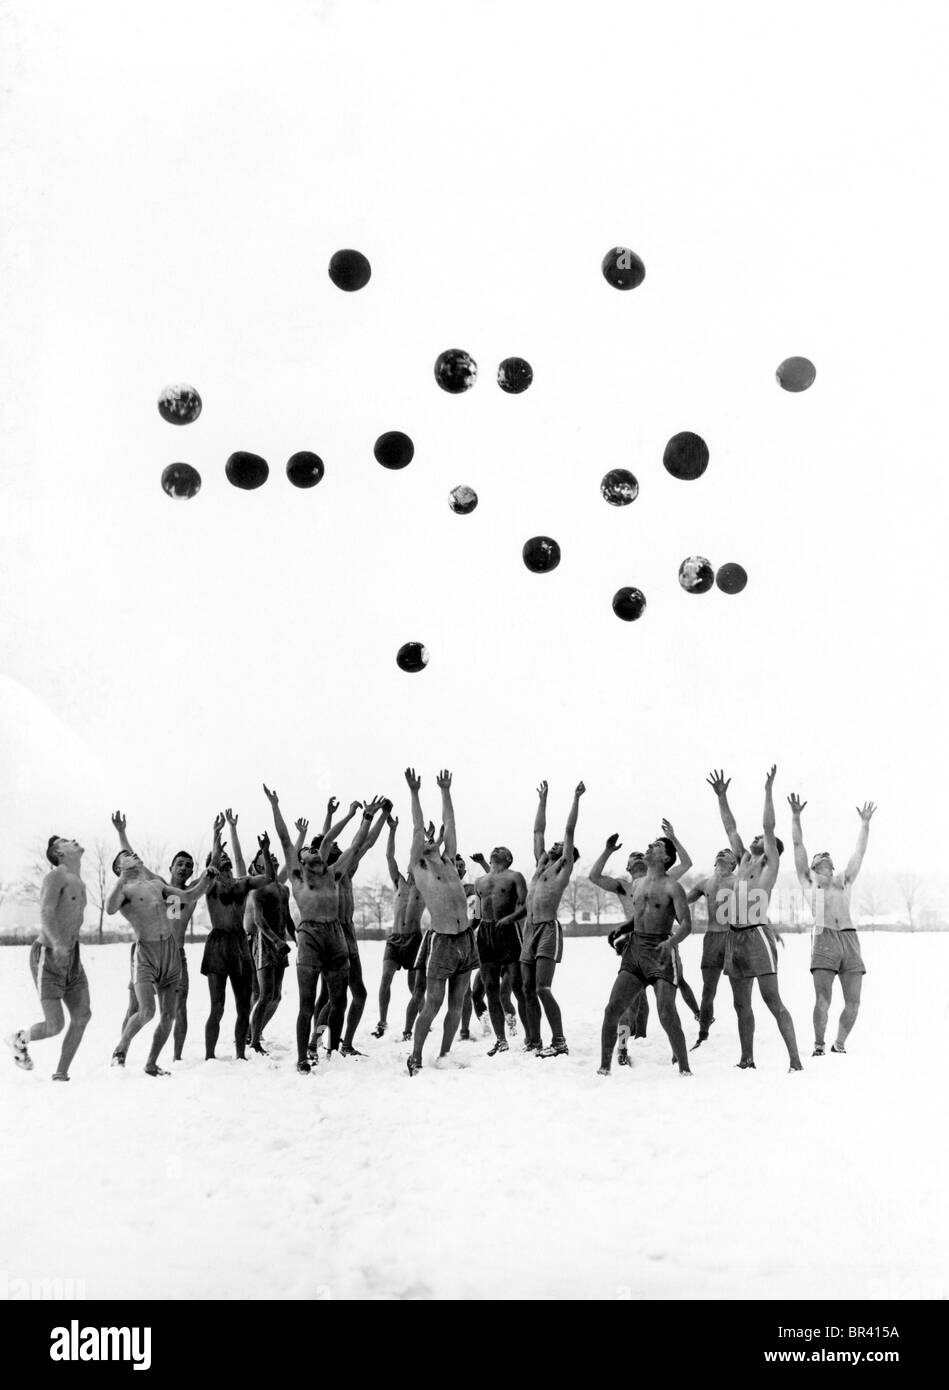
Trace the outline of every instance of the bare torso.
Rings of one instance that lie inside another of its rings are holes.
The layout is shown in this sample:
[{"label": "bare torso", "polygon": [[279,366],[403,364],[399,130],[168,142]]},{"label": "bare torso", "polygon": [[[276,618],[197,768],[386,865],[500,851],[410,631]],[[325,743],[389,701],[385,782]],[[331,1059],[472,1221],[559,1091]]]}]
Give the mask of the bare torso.
[{"label": "bare torso", "polygon": [[[810,904],[818,931],[825,929],[847,930],[854,927],[851,914],[851,885],[845,885],[841,876],[835,875],[830,881],[822,885],[814,884],[809,893]],[[822,906],[822,920],[818,907]],[[822,892],[822,901],[817,895]]]},{"label": "bare torso", "polygon": [[[287,938],[287,923],[289,919],[289,890],[276,881],[263,887],[251,891],[248,895],[249,919],[255,929],[262,925],[283,941]],[[248,916],[245,915],[245,929],[248,923]]]},{"label": "bare torso", "polygon": [[157,878],[137,878],[125,886],[119,909],[131,927],[137,941],[158,941],[173,935],[173,926],[170,918],[163,884]]},{"label": "bare torso", "polygon": [[736,874],[720,875],[713,873],[699,885],[700,889],[706,900],[707,916],[707,932],[726,932],[734,918],[735,908],[735,894]]},{"label": "bare torso", "polygon": [[633,911],[634,935],[665,937],[671,935],[676,919],[675,906],[673,896],[675,881],[666,876],[651,879],[648,875],[636,881],[633,891]]},{"label": "bare torso", "polygon": [[318,922],[338,921],[340,912],[339,895],[339,883],[332,866],[316,870],[309,867],[297,867],[290,873],[290,883],[294,898],[300,913],[301,922],[309,921]]},{"label": "bare torso", "polygon": [[462,934],[467,928],[467,900],[464,888],[454,863],[443,859],[435,862],[420,861],[414,868],[414,876],[423,901],[430,914],[432,929],[437,933],[449,935]]},{"label": "bare torso", "polygon": [[207,889],[206,900],[212,928],[218,930],[233,932],[244,930],[244,913],[247,897],[250,890],[246,877],[216,881]]},{"label": "bare torso", "polygon": [[528,892],[528,920],[534,923],[556,921],[562,897],[569,879],[572,862],[568,865],[566,860],[561,859],[551,860],[535,870]]},{"label": "bare torso", "polygon": [[511,869],[500,871],[489,871],[474,882],[474,891],[479,901],[481,920],[492,924],[514,913],[517,909],[519,889],[523,882],[522,875]]},{"label": "bare torso", "polygon": [[61,954],[71,953],[79,938],[87,899],[86,889],[80,876],[68,870],[62,865],[57,865],[44,879],[41,895],[41,922],[38,938],[42,944]]}]

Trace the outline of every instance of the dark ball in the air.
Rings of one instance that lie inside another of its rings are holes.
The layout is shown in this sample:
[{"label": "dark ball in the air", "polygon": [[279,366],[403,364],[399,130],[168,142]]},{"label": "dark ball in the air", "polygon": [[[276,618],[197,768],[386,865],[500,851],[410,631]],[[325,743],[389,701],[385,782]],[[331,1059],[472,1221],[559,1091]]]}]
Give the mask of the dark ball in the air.
[{"label": "dark ball in the air", "polygon": [[449,504],[453,512],[460,515],[467,515],[474,511],[478,504],[478,496],[474,489],[467,485],[458,485],[449,493]]},{"label": "dark ball in the air", "polygon": [[642,259],[628,247],[617,246],[608,251],[602,260],[601,267],[604,278],[614,289],[627,290],[636,288],[643,282],[645,275],[645,267]]},{"label": "dark ball in the air", "polygon": [[334,253],[329,263],[328,272],[333,283],[342,290],[349,292],[361,290],[368,283],[371,276],[371,266],[365,255],[353,249],[343,249]]},{"label": "dark ball in the air", "polygon": [[165,386],[158,399],[158,407],[160,415],[166,422],[178,425],[185,425],[195,421],[201,413],[202,405],[201,397],[195,388],[184,383]]},{"label": "dark ball in the air", "polygon": [[245,490],[253,490],[263,485],[269,476],[269,466],[261,456],[245,451],[239,451],[231,454],[226,463],[225,471],[227,479],[233,486]]},{"label": "dark ball in the air", "polygon": [[681,563],[678,576],[680,584],[687,592],[701,594],[709,591],[713,585],[715,578],[714,568],[706,558],[698,555],[694,555],[687,558]]},{"label": "dark ball in the air", "polygon": [[468,352],[460,349],[450,349],[441,353],[435,362],[434,373],[437,384],[445,391],[452,394],[461,394],[473,386],[477,378],[477,364]]},{"label": "dark ball in the air", "polygon": [[201,477],[197,470],[189,464],[182,462],[176,462],[167,466],[163,471],[161,477],[161,485],[167,496],[180,500],[190,499],[197,495],[201,487]]},{"label": "dark ball in the air", "polygon": [[314,453],[307,451],[300,451],[293,454],[288,461],[286,467],[286,473],[290,482],[296,487],[305,489],[314,487],[321,481],[324,475],[324,465],[322,459]]},{"label": "dark ball in the air", "polygon": [[674,478],[681,480],[695,480],[705,472],[709,462],[709,450],[704,440],[695,433],[686,431],[674,435],[668,442],[663,453],[663,462],[666,469]]},{"label": "dark ball in the air", "polygon": [[783,360],[776,370],[776,378],[781,387],[785,390],[794,393],[800,392],[809,388],[816,378],[816,369],[813,363],[807,358],[796,356]]},{"label": "dark ball in the air", "polygon": [[533,372],[531,366],[525,359],[518,357],[510,357],[502,361],[499,365],[497,375],[497,381],[502,390],[510,394],[518,394],[529,389],[533,379]]},{"label": "dark ball in the air", "polygon": [[407,466],[414,458],[414,444],[409,436],[399,431],[388,431],[378,437],[374,446],[374,455],[378,463],[387,469],[398,470]]},{"label": "dark ball in the air", "polygon": [[742,591],[746,586],[748,577],[746,571],[739,563],[729,562],[720,567],[716,576],[716,583],[720,590],[727,594],[736,594]]},{"label": "dark ball in the air", "polygon": [[560,545],[555,540],[546,536],[535,536],[527,541],[523,546],[522,555],[525,566],[533,573],[546,573],[551,571],[559,565],[561,557]]},{"label": "dark ball in the air", "polygon": [[421,642],[407,642],[399,650],[396,657],[397,665],[404,671],[410,673],[417,673],[424,669],[429,660],[428,650]]},{"label": "dark ball in the air", "polygon": [[639,487],[637,479],[629,470],[618,468],[609,471],[601,481],[600,488],[603,498],[612,505],[619,507],[631,504],[638,497]]},{"label": "dark ball in the air", "polygon": [[642,591],[634,587],[625,587],[618,590],[614,595],[612,602],[613,610],[617,617],[628,622],[637,620],[642,614],[646,606],[646,600]]}]

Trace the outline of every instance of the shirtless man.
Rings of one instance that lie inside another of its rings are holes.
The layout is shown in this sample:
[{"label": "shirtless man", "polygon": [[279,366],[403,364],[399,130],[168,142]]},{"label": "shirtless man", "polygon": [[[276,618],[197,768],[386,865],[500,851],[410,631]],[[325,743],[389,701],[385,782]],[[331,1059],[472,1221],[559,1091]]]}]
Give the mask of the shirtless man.
[{"label": "shirtless man", "polygon": [[411,1040],[413,1026],[424,1000],[424,969],[417,969],[416,964],[422,940],[421,919],[425,907],[411,869],[403,876],[395,857],[395,838],[399,820],[389,811],[386,817],[388,832],[386,851],[387,865],[394,892],[394,911],[393,926],[386,943],[379,993],[379,1022],[372,1035],[379,1039],[386,1031],[392,979],[398,970],[405,969],[410,993],[402,1036],[404,1043]]},{"label": "shirtless man", "polygon": [[[526,882],[518,872],[516,876],[524,885],[524,903],[518,902],[518,914],[514,923],[517,936],[517,952],[513,954],[513,939],[511,939],[512,958],[500,969],[498,996],[501,1011],[507,1026],[507,1033],[512,1036],[516,1035],[518,1014],[526,1033],[526,1011],[520,967],[520,953],[523,937],[523,921],[526,916]],[[502,846],[493,851],[490,862],[480,853],[473,854],[472,859],[482,870],[483,878],[476,880],[474,886],[477,919],[479,924],[479,953],[484,963],[485,953],[481,949],[482,934],[480,929],[485,909],[480,897],[479,885],[494,881],[499,861],[495,862],[495,855],[509,856],[511,852]],[[487,998],[483,969],[477,973],[477,985],[473,979],[471,992],[473,1005],[480,1019],[487,1013],[491,1031],[496,1032],[496,1022],[487,1011]],[[499,915],[489,919],[488,949],[487,954],[491,954],[491,937],[496,930],[489,925],[494,921],[496,929],[506,932],[500,923],[505,914],[501,911]],[[509,863],[506,872],[502,867],[502,882],[504,873],[512,873]]]},{"label": "shirtless man", "polygon": [[158,1056],[171,1031],[176,1013],[181,966],[181,955],[168,908],[173,902],[194,903],[211,885],[215,875],[208,871],[188,888],[171,886],[149,871],[133,851],[122,847],[112,864],[118,880],[105,904],[105,911],[110,916],[120,911],[132,928],[134,936],[132,974],[137,1006],[128,1016],[112,1057],[112,1066],[123,1067],[132,1038],[155,1016],[157,996],[159,1016],[145,1066],[146,1073],[152,1076],[170,1075],[157,1065]]},{"label": "shirtless man", "polygon": [[[263,789],[271,805],[275,827],[283,849],[290,886],[301,917],[297,932],[297,970],[299,1002],[296,1030],[298,1073],[309,1074],[318,1061],[318,1052],[308,1058],[310,1032],[321,973],[327,978],[330,1001],[329,1027],[330,1037],[329,1055],[338,1049],[345,1015],[346,986],[349,972],[349,953],[345,935],[339,920],[339,879],[348,871],[365,840],[377,806],[372,802],[364,809],[360,825],[348,850],[331,866],[329,857],[343,823],[332,826],[322,838],[318,848],[297,848],[291,841],[279,804],[278,794],[264,785]],[[350,819],[359,805],[355,802],[350,809]]]},{"label": "shirtless man", "polygon": [[[350,965],[348,987],[351,999],[340,1049],[340,1056],[363,1056],[354,1046],[355,1032],[361,1019],[368,995],[364,984],[354,921],[355,902],[352,882],[361,861],[377,842],[388,813],[392,808],[392,802],[376,800],[373,804],[382,809],[381,813],[352,862],[350,869],[339,880],[339,906],[340,922],[346,937]],[[327,983],[324,977],[314,1015],[315,1023],[309,1051],[311,1056],[326,1029],[330,1008]],[[339,803],[335,797],[331,797],[328,803],[322,834],[328,832]],[[343,818],[340,826],[345,826],[363,803],[353,802],[349,815]],[[342,854],[337,843],[331,851],[329,862],[333,866]],[[314,839],[313,846],[318,849],[322,836]]]},{"label": "shirtless man", "polygon": [[[185,937],[198,902],[197,897],[186,902],[179,894],[168,898],[167,912],[180,953],[180,973],[177,988],[177,998],[173,1029],[173,1061],[180,1061],[188,1027],[187,1002],[189,991],[189,977],[187,957],[185,949]],[[168,886],[174,889],[186,889],[194,871],[194,860],[188,852],[181,850],[173,857],[169,870]],[[112,823],[117,831],[121,849],[134,854],[126,833],[127,821],[121,810],[112,815]],[[130,974],[128,1010],[122,1026],[123,1030],[132,1014],[137,1011],[138,1003],[134,981],[134,962],[135,948],[134,943],[131,950],[132,969]],[[160,876],[145,869],[146,873],[159,880]]]},{"label": "shirtless man", "polygon": [[269,837],[266,833],[258,837],[259,850],[250,867],[251,874],[264,876],[267,881],[263,887],[252,890],[247,899],[252,917],[251,947],[258,983],[258,996],[250,1019],[251,1047],[257,1054],[266,1055],[262,1042],[263,1031],[271,1020],[282,998],[282,983],[289,959],[288,939],[295,941],[296,935],[289,908],[289,889],[278,881],[278,868],[275,856],[271,853]]},{"label": "shirtless man", "polygon": [[[644,851],[630,851],[627,861],[628,879],[611,878],[604,873],[608,858],[622,846],[617,834],[609,836],[603,851],[591,868],[589,878],[594,885],[618,896],[626,921],[625,926],[609,933],[608,942],[621,956],[633,926],[632,905],[632,892],[635,881],[645,876],[648,870]],[[628,1044],[630,1037],[644,1039],[647,1035],[649,1007],[646,991],[642,990],[636,996],[628,1012],[621,1017],[617,1031],[618,1052],[617,1059],[619,1066],[630,1066]],[[674,848],[678,861],[669,871],[669,877],[679,881],[692,867],[691,857],[676,836],[672,825],[666,818],[661,821],[662,832]],[[677,987],[693,1016],[698,1017],[698,1004],[690,987],[683,977],[680,957],[676,951],[676,967]]]},{"label": "shirtless man", "polygon": [[[486,870],[473,884],[480,915],[477,938],[481,977],[484,984],[487,1007],[495,1037],[494,1045],[487,1052],[490,1057],[509,1050],[505,1028],[505,1013],[502,1002],[501,990],[503,973],[519,963],[522,941],[519,925],[526,916],[527,885],[523,875],[512,868],[513,856],[508,848],[500,846],[492,849]],[[524,1008],[523,982],[519,977],[513,987],[520,1007]],[[482,855],[474,855],[474,861],[484,864]]]},{"label": "shirtless man", "polygon": [[43,1012],[43,1020],[25,1029],[18,1029],[6,1039],[18,1067],[30,1071],[34,1066],[28,1050],[28,1043],[58,1035],[64,1028],[63,1003],[69,1014],[69,1025],[64,1038],[54,1080],[69,1081],[68,1070],[91,1016],[88,981],[80,958],[79,938],[86,904],[86,890],[80,874],[81,861],[84,850],[76,840],[54,835],[48,841],[46,856],[52,868],[43,879],[39,894],[40,931],[30,950],[30,966]]},{"label": "shirtless man", "polygon": [[700,1031],[692,1050],[696,1049],[708,1038],[711,1025],[715,1020],[713,1014],[714,1002],[725,959],[725,951],[735,898],[736,873],[738,861],[734,851],[729,848],[722,850],[716,855],[712,871],[689,891],[688,900],[690,905],[704,897],[706,902],[707,926],[704,934],[701,967],[703,982],[703,991],[699,1017]]},{"label": "shirtless man", "polygon": [[780,997],[777,980],[776,935],[768,923],[770,895],[776,881],[783,844],[775,835],[773,786],[777,768],[773,765],[766,776],[762,834],[755,837],[746,850],[727,800],[729,782],[722,771],[714,771],[707,780],[717,797],[724,829],[737,860],[734,902],[724,956],[724,970],[731,982],[738,1025],[741,1049],[740,1069],[754,1069],[753,1046],[755,1022],[752,1007],[752,987],[757,978],[761,996],[775,1018],[789,1054],[790,1072],[802,1071],[792,1019]]},{"label": "shirtless man", "polygon": [[[578,817],[579,801],[586,789],[582,780],[576,787],[562,840],[545,850],[547,782],[543,780],[538,788],[538,806],[534,826],[535,869],[528,892],[526,917],[520,963],[525,998],[526,1028],[529,1033],[524,1048],[543,1058],[568,1054],[559,1007],[552,993],[551,987],[556,965],[563,959],[563,937],[558,915],[561,900],[579,854],[574,845],[574,835]],[[543,1048],[541,1037],[541,1004],[552,1032],[551,1045]]]},{"label": "shirtless man", "polygon": [[871,801],[856,809],[861,823],[854,852],[842,874],[836,874],[829,852],[815,854],[809,865],[802,838],[801,815],[806,803],[793,793],[788,799],[792,813],[792,840],[797,877],[802,888],[808,893],[816,927],[812,943],[811,971],[815,989],[814,1028],[815,1033],[814,1056],[825,1055],[825,1034],[835,976],[839,976],[845,1005],[839,1019],[836,1043],[831,1046],[831,1053],[844,1054],[846,1041],[858,1015],[863,975],[866,971],[850,910],[852,886],[860,870],[868,844],[869,824],[876,807]]},{"label": "shirtless man", "polygon": [[407,1061],[408,1075],[413,1076],[421,1070],[424,1043],[448,991],[448,1004],[443,1030],[440,1058],[448,1054],[460,1020],[464,996],[469,984],[471,971],[480,965],[474,932],[468,922],[466,893],[456,864],[457,838],[451,794],[451,773],[443,769],[435,779],[441,792],[444,841],[443,849],[427,838],[419,796],[421,781],[413,768],[407,768],[404,775],[411,794],[413,829],[409,866],[431,919],[431,929],[423,951],[426,985],[424,1004],[416,1019],[413,1050]]},{"label": "shirtless man", "polygon": [[[255,971],[244,923],[245,907],[248,895],[253,891],[265,888],[270,881],[268,873],[247,874],[237,830],[238,816],[229,808],[223,815],[219,813],[214,822],[212,848],[207,861],[215,871],[215,879],[205,895],[212,929],[205,943],[201,972],[208,978],[210,1009],[205,1031],[206,1060],[215,1060],[217,1043],[225,1005],[227,984],[230,980],[236,1008],[235,1033],[235,1059],[245,1060],[249,1029],[252,987]],[[229,825],[233,862],[224,849],[221,837],[225,821]]]},{"label": "shirtless man", "polygon": [[676,947],[691,932],[691,915],[682,886],[668,874],[675,861],[676,851],[670,839],[662,837],[648,845],[645,856],[646,874],[634,881],[632,892],[632,931],[628,936],[619,971],[604,1014],[601,1036],[601,1064],[598,1075],[609,1076],[619,1020],[649,983],[655,986],[660,1021],[669,1038],[681,1076],[690,1075],[685,1041],[676,1008]]}]

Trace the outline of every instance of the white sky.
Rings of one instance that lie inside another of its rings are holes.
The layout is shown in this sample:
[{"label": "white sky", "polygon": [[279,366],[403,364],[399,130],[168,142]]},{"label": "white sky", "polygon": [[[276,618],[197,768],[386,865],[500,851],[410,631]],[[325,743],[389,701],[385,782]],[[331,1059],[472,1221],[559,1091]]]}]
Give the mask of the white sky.
[{"label": "white sky", "polygon": [[[0,312],[2,316],[0,668],[92,753],[99,775],[58,753],[71,824],[30,793],[32,766],[53,755],[16,696],[3,707],[14,778],[1,825],[7,848],[60,833],[105,834],[113,803],[143,838],[195,842],[224,803],[241,810],[246,842],[268,822],[260,779],[278,787],[289,814],[321,819],[325,798],[392,794],[407,826],[406,762],[423,771],[423,806],[437,816],[434,770],[453,767],[462,850],[508,842],[525,864],[538,779],[551,780],[551,828],[559,834],[576,779],[588,782],[577,839],[587,863],[610,831],[641,844],[667,814],[701,866],[723,841],[706,772],[726,766],[741,829],[758,827],[765,766],[778,761],[779,833],[790,839],[785,794],[805,794],[807,844],[846,857],[856,829],[855,802],[877,799],[868,868],[931,868],[930,827],[943,825],[945,622],[945,6],[720,4],[302,3],[17,3],[3,7]],[[751,579],[742,597],[686,595],[677,584],[678,563],[691,552],[745,564]],[[661,468],[665,440],[688,428],[708,440],[712,463],[700,482],[676,483]],[[431,376],[436,354],[456,345],[475,355],[482,378],[465,397],[442,394]],[[331,286],[325,264],[342,245],[364,250],[374,267],[369,288],[349,296]],[[599,260],[617,242],[644,257],[646,282],[626,295],[605,286]],[[180,430],[159,419],[158,390],[184,379],[204,397],[201,420]],[[273,474],[259,493],[233,491],[222,469],[234,449],[263,453]],[[158,489],[162,466],[181,458],[204,475],[199,499],[174,505]],[[557,573],[535,578],[521,565],[521,543],[536,532],[556,536],[564,553]],[[387,428],[413,436],[416,460],[400,474],[376,466],[371,444]],[[299,448],[322,455],[327,477],[310,493],[290,488],[282,467]],[[780,391],[773,370],[792,353],[816,362],[817,384],[798,397]],[[641,482],[636,504],[613,510],[598,495],[602,474],[629,466]],[[516,353],[533,363],[534,387],[509,398],[493,382],[498,360]],[[649,609],[638,624],[619,623],[609,600],[626,583],[644,589]],[[428,644],[430,668],[406,677],[393,658],[409,638]],[[446,495],[460,481],[478,489],[478,512],[454,517]]]}]

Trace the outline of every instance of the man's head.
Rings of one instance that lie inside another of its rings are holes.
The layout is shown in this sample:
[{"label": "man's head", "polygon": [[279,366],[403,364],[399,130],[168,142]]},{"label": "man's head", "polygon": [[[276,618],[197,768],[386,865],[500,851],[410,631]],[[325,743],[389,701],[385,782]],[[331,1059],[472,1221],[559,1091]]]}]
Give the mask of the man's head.
[{"label": "man's head", "polygon": [[192,856],[186,851],[177,851],[172,860],[169,869],[169,880],[177,886],[183,886],[194,872],[194,862]]},{"label": "man's head", "polygon": [[[256,876],[266,873],[266,867],[263,850],[259,848],[250,865],[250,873]],[[273,868],[276,873],[278,862],[275,855],[272,852],[269,857]]]},{"label": "man's head", "polygon": [[[313,868],[317,860],[321,862],[320,851],[323,839],[323,834],[317,834],[311,839],[309,851],[314,861]],[[331,866],[338,861],[341,856],[341,852],[338,843],[334,841],[328,853],[326,863]],[[305,851],[301,851],[301,864],[303,861],[303,855]]]},{"label": "man's head", "polygon": [[830,852],[823,851],[814,855],[811,862],[811,873],[818,882],[827,882],[834,876],[834,867]]},{"label": "man's head", "polygon": [[492,849],[489,858],[489,863],[492,870],[503,872],[510,868],[513,862],[513,856],[510,850],[504,846],[499,846]]},{"label": "man's head", "polygon": [[639,850],[634,850],[629,853],[627,861],[627,872],[633,877],[638,877],[644,875],[647,869],[646,857],[644,852]]},{"label": "man's head", "polygon": [[[765,844],[763,834],[758,834],[752,841],[748,848],[751,855],[756,858],[762,856],[765,851]],[[776,843],[779,856],[783,853],[784,846],[782,841],[776,837]]]},{"label": "man's head", "polygon": [[138,856],[131,851],[121,850],[115,857],[112,866],[113,872],[117,877],[122,876],[128,878],[141,876],[144,871],[144,866]]},{"label": "man's head", "polygon": [[52,835],[49,839],[46,850],[46,857],[51,865],[56,866],[84,853],[83,849],[76,840],[56,835]]},{"label": "man's head", "polygon": [[723,877],[734,873],[737,868],[737,858],[733,851],[729,848],[724,848],[718,852],[715,857],[714,864],[715,869],[719,876]]},{"label": "man's head", "polygon": [[454,864],[460,879],[464,880],[467,868],[466,861],[460,854],[456,854],[454,858]]},{"label": "man's head", "polygon": [[677,852],[674,844],[668,837],[662,836],[647,845],[646,862],[649,867],[665,872],[674,865],[677,856]]},{"label": "man's head", "polygon": [[[563,857],[564,851],[564,845],[562,841],[557,841],[551,846],[547,852],[547,856],[548,862],[555,861]],[[580,851],[574,846],[573,853],[573,862],[576,863],[580,856]]]},{"label": "man's head", "polygon": [[223,847],[219,847],[216,853],[209,853],[206,859],[206,867],[212,865],[216,868],[219,878],[223,880],[230,880],[233,875],[233,868],[232,861]]}]

